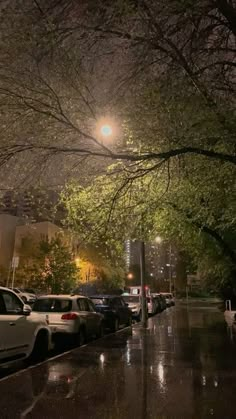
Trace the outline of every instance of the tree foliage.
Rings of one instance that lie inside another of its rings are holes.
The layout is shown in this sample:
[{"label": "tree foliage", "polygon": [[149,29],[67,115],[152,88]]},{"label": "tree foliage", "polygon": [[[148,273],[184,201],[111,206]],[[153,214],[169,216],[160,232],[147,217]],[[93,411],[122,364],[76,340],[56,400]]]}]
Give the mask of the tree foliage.
[{"label": "tree foliage", "polygon": [[78,271],[69,248],[62,240],[59,236],[50,240],[41,240],[40,242],[36,242],[31,238],[25,238],[20,251],[20,263],[19,268],[17,271],[16,278],[19,286],[31,288],[31,287],[44,292],[61,293],[69,293],[75,287]]}]

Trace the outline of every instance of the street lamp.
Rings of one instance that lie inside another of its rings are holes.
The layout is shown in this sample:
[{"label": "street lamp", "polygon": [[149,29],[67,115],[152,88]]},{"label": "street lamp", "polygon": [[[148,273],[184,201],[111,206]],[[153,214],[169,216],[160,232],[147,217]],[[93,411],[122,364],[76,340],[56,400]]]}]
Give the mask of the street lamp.
[{"label": "street lamp", "polygon": [[160,244],[162,242],[162,238],[160,236],[156,236],[155,238],[155,242],[158,244]]},{"label": "street lamp", "polygon": [[101,132],[102,136],[107,137],[111,136],[113,132],[111,125],[107,124],[103,124],[100,129],[100,134]]},{"label": "street lamp", "polygon": [[79,268],[80,264],[80,258],[78,257],[76,257],[75,260],[76,267]]},{"label": "street lamp", "polygon": [[95,135],[99,140],[102,144],[105,140],[109,141],[114,140],[114,139],[117,135],[117,125],[113,119],[108,117],[101,117],[97,122],[95,128]]}]

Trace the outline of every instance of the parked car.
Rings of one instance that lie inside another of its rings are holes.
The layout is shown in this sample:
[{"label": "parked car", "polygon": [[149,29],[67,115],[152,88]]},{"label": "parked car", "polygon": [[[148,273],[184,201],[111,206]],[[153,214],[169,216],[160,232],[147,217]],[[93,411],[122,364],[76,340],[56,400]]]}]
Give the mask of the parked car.
[{"label": "parked car", "polygon": [[36,360],[44,360],[51,345],[51,333],[45,316],[40,319],[35,316],[31,313],[31,307],[24,304],[23,300],[14,292],[8,288],[0,287],[0,365],[9,364],[17,360],[29,358]]},{"label": "parked car", "polygon": [[108,295],[95,295],[90,297],[95,305],[96,311],[104,315],[104,322],[105,328],[115,332],[122,326],[131,326],[132,322],[132,311],[129,309],[128,304],[126,304],[122,297],[118,296]]},{"label": "parked car", "polygon": [[36,301],[36,295],[28,292],[25,290],[17,288],[13,288],[13,290],[16,294],[20,295],[19,296],[25,303],[32,304]]},{"label": "parked car", "polygon": [[167,307],[172,307],[170,306],[175,305],[175,303],[173,295],[170,293],[161,293],[162,297],[163,295],[164,297],[165,298]]},{"label": "parked car", "polygon": [[157,303],[156,299],[152,296],[148,296],[147,299],[148,314],[151,315],[153,315],[157,313]]},{"label": "parked car", "polygon": [[127,295],[122,295],[122,297],[126,304],[128,304],[128,306],[132,313],[132,318],[137,321],[140,321],[142,316],[142,309],[141,296],[139,295],[135,295],[125,294]]},{"label": "parked car", "polygon": [[95,307],[91,300],[85,297],[78,295],[46,295],[44,296],[39,296],[33,306],[33,311],[44,316],[46,313],[54,341],[58,338],[63,338],[68,340],[72,340],[73,343],[80,346],[84,344],[88,338],[103,336],[104,318],[102,314],[96,312]]},{"label": "parked car", "polygon": [[166,301],[165,297],[161,294],[158,294],[159,298],[161,303],[162,311],[166,309],[167,305],[166,306]]},{"label": "parked car", "polygon": [[163,311],[164,307],[163,306],[162,299],[161,299],[159,294],[155,293],[153,293],[152,296],[154,298],[156,305],[156,313],[161,313],[159,312]]}]

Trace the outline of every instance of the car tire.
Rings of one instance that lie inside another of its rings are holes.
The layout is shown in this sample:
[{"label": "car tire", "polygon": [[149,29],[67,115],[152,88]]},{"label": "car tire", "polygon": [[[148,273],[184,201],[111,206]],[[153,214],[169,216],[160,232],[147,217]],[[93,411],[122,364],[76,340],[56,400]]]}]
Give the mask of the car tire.
[{"label": "car tire", "polygon": [[39,362],[43,361],[46,359],[48,352],[49,342],[48,333],[43,331],[41,333],[40,331],[36,337],[33,349],[27,361],[28,363]]},{"label": "car tire", "polygon": [[112,329],[113,332],[117,332],[119,329],[119,320],[120,319],[116,318],[115,317]]},{"label": "car tire", "polygon": [[86,342],[86,335],[85,330],[82,326],[82,328],[80,328],[78,332],[75,336],[75,346],[83,346]]}]

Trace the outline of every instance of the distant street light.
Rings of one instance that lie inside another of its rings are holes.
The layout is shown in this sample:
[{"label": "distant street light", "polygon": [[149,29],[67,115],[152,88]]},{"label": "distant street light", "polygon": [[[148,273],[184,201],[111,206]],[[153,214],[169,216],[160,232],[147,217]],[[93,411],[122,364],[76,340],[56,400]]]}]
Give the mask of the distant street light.
[{"label": "distant street light", "polygon": [[159,244],[162,242],[162,238],[160,236],[156,236],[155,241],[158,245]]},{"label": "distant street light", "polygon": [[78,257],[76,257],[75,260],[76,267],[79,268],[80,264],[80,258]]},{"label": "distant street light", "polygon": [[127,278],[130,280],[134,278],[134,276],[131,272],[127,274]]}]

